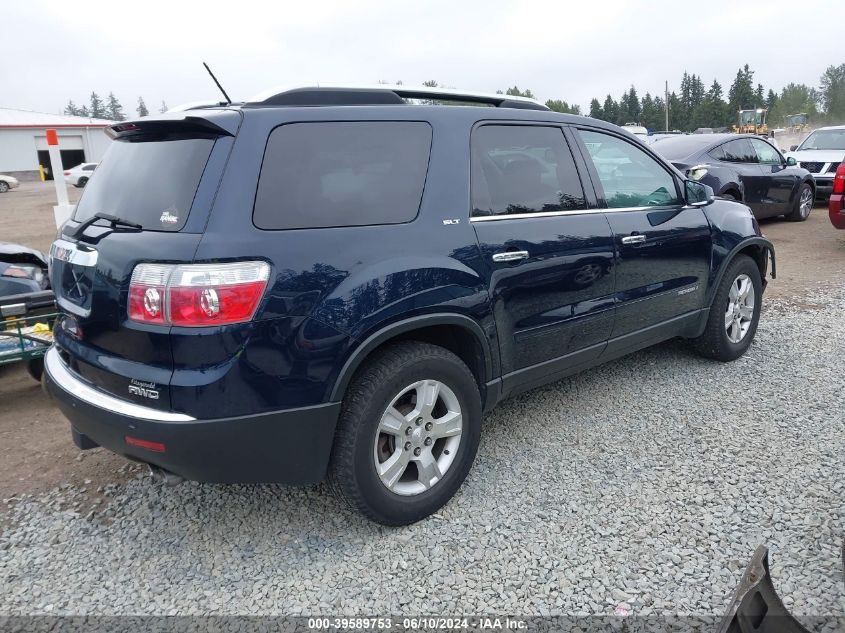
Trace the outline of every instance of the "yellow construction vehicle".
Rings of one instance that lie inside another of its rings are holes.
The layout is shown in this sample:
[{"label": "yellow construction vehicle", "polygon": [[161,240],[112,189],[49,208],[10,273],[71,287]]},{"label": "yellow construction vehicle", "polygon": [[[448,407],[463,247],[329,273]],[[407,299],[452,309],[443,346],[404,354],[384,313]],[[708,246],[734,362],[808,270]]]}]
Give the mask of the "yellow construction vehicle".
[{"label": "yellow construction vehicle", "polygon": [[767,136],[769,131],[766,121],[768,110],[764,108],[740,110],[738,114],[738,125],[732,127],[735,133],[747,133]]},{"label": "yellow construction vehicle", "polygon": [[785,116],[784,119],[784,127],[788,133],[795,134],[800,134],[809,130],[809,121],[807,113],[798,113]]}]

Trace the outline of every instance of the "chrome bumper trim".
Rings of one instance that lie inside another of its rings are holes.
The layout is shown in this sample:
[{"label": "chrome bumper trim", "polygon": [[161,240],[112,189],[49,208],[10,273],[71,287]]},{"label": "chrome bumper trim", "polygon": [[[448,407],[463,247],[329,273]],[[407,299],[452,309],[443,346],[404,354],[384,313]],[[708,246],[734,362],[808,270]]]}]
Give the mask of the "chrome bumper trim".
[{"label": "chrome bumper trim", "polygon": [[44,357],[45,369],[53,383],[76,398],[91,405],[117,414],[140,419],[162,422],[191,422],[197,419],[185,414],[162,411],[138,405],[113,397],[93,388],[75,376],[66,366],[62,360],[56,348],[52,347]]}]

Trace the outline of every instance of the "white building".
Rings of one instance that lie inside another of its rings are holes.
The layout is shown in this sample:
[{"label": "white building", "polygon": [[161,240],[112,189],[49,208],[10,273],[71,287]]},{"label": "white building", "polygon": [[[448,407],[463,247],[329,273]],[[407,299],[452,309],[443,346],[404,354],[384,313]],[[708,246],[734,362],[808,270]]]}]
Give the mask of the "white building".
[{"label": "white building", "polygon": [[0,108],[0,173],[7,173],[25,180],[39,178],[39,164],[44,166],[48,178],[51,178],[46,133],[46,129],[55,129],[59,138],[59,146],[64,170],[85,162],[99,162],[110,142],[103,128],[115,122],[106,120],[44,113],[5,108]]}]

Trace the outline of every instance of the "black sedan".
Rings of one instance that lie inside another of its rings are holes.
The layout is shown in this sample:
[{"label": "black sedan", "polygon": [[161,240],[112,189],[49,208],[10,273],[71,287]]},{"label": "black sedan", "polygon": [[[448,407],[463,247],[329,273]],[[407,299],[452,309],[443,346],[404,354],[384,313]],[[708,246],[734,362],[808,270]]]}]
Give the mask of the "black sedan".
[{"label": "black sedan", "polygon": [[815,198],[815,185],[811,174],[805,169],[798,167],[795,160],[785,158],[777,148],[760,136],[729,134],[710,134],[706,135],[686,135],[662,139],[652,144],[651,148],[663,156],[688,177],[708,185],[720,196],[744,202],[750,207],[757,219],[783,215],[790,221],[805,221],[809,215]]}]

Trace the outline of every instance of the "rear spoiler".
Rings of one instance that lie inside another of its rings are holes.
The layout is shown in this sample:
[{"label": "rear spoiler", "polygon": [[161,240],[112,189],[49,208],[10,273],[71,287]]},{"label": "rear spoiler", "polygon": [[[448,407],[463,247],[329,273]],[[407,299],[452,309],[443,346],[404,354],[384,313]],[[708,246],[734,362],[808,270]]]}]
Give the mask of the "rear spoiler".
[{"label": "rear spoiler", "polygon": [[173,134],[189,134],[224,136],[235,136],[240,125],[242,117],[240,112],[232,109],[214,110],[209,110],[168,113],[143,118],[138,120],[118,122],[105,128],[106,134],[113,140],[131,140],[135,138],[146,136],[159,136]]}]

